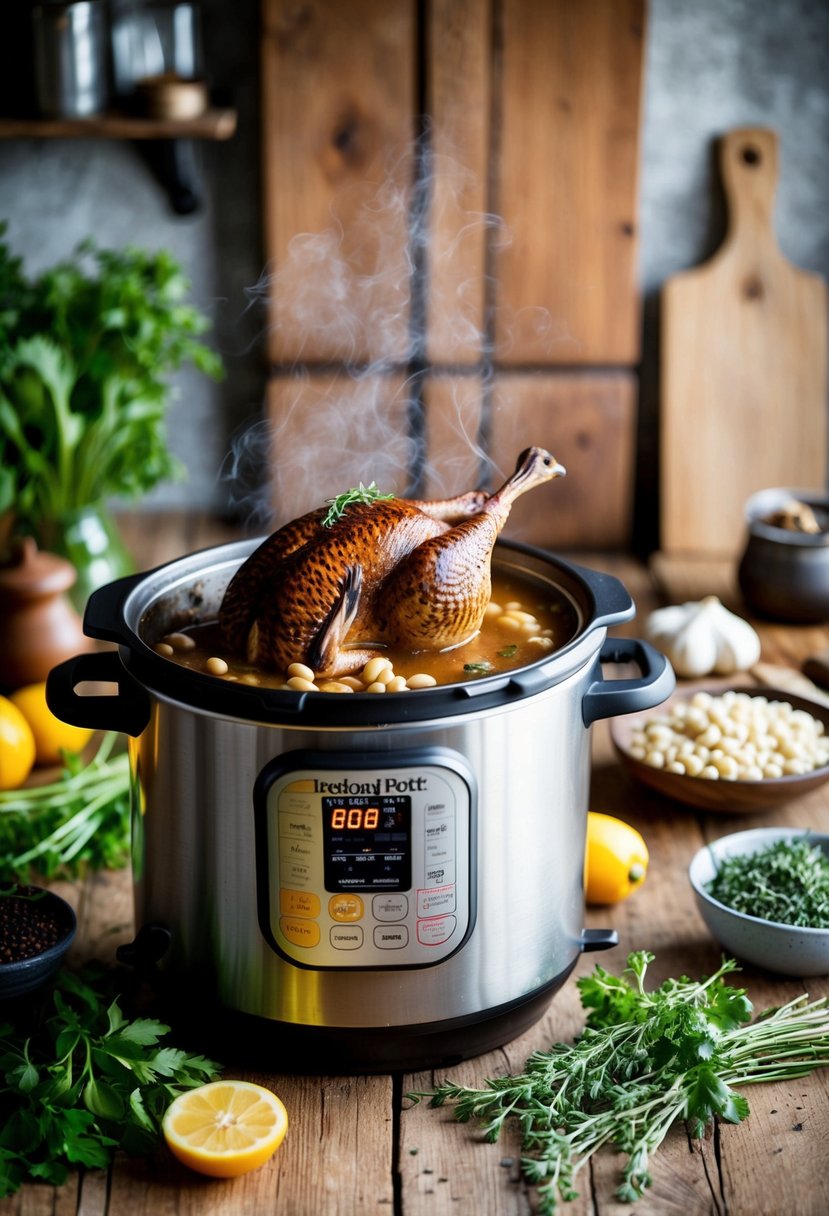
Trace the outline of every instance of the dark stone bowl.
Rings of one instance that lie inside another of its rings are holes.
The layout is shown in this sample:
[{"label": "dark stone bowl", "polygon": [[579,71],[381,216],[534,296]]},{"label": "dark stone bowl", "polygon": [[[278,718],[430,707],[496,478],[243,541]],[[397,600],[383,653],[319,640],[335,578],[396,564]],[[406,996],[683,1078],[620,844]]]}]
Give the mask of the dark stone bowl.
[{"label": "dark stone bowl", "polygon": [[[76,933],[77,925],[76,915],[70,904],[53,892],[38,888],[43,891],[43,896],[32,906],[48,911],[61,930],[61,936],[56,943],[29,957],[10,962],[0,962],[0,1001],[12,1000],[29,994],[47,982],[59,969]],[[26,891],[34,890],[27,886]]]},{"label": "dark stone bowl", "polygon": [[[746,503],[747,540],[738,568],[738,582],[747,605],[759,615],[771,619],[795,623],[812,624],[829,620],[829,496],[825,492],[777,488],[759,491]],[[768,523],[766,518],[792,498],[811,507],[823,529],[817,533],[796,532]]]}]

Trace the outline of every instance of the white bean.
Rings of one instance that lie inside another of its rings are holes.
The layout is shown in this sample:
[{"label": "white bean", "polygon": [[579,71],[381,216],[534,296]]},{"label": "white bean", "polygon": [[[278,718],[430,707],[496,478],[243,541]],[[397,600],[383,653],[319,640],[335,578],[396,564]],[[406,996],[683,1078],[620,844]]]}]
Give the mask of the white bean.
[{"label": "white bean", "polygon": [[219,657],[213,656],[208,658],[205,664],[205,670],[212,675],[225,675],[228,671],[228,665],[226,661]]},{"label": "white bean", "polygon": [[829,748],[821,721],[785,702],[731,691],[718,696],[703,692],[695,693],[689,703],[680,705],[668,716],[655,716],[632,732],[630,750],[632,755],[652,765],[675,771],[675,764],[682,764],[689,775],[724,780],[758,780],[805,773],[829,763]]},{"label": "white bean", "polygon": [[296,677],[313,683],[315,679],[315,672],[306,665],[300,662],[292,662],[287,669],[287,675],[289,678]]},{"label": "white bean", "polygon": [[165,636],[164,641],[177,651],[184,651],[194,649],[196,645],[195,640],[189,636],[179,632],[174,632]]},{"label": "white bean", "polygon": [[298,676],[292,676],[287,682],[288,688],[297,691],[318,691],[317,685],[313,682]]},{"label": "white bean", "polygon": [[362,672],[362,679],[368,686],[378,680],[379,673],[384,670],[392,668],[391,660],[382,656],[375,656],[366,663]]},{"label": "white bean", "polygon": [[420,689],[430,687],[434,687],[437,683],[436,678],[427,673],[416,673],[408,678],[407,682],[409,689]]}]

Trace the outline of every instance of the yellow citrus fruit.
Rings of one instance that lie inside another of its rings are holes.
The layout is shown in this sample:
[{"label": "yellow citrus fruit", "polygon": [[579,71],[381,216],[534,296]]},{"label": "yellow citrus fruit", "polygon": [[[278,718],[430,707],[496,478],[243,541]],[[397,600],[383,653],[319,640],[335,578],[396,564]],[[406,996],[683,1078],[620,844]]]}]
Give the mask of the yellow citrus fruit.
[{"label": "yellow citrus fruit", "polygon": [[63,722],[54,715],[46,704],[45,683],[41,682],[22,687],[11,694],[10,699],[27,720],[33,734],[36,748],[36,764],[41,766],[61,763],[60,748],[74,753],[81,751],[92,736],[92,729],[74,726]]},{"label": "yellow citrus fruit", "polygon": [[0,696],[0,789],[6,790],[20,787],[28,776],[35,762],[36,750],[34,735],[28,722],[17,706],[5,697]]},{"label": "yellow citrus fruit", "polygon": [[281,1144],[288,1126],[287,1112],[281,1100],[269,1090],[254,1083],[238,1080],[219,1080],[180,1094],[167,1109],[162,1122],[163,1133],[168,1146],[176,1158],[194,1171],[215,1177],[230,1178],[246,1173],[264,1164]]},{"label": "yellow citrus fruit", "polygon": [[625,899],[644,882],[648,868],[649,856],[646,844],[640,833],[628,824],[609,815],[591,812],[588,815],[585,867],[585,896],[588,904],[613,904]]}]

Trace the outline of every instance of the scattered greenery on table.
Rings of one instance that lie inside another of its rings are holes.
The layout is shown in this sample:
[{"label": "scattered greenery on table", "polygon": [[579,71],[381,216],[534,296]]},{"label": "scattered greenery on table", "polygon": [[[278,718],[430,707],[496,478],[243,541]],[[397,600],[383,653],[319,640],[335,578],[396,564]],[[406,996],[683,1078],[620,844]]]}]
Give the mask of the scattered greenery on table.
[{"label": "scattered greenery on table", "polygon": [[89,968],[80,975],[61,971],[39,1023],[33,1027],[30,1009],[16,1023],[0,1023],[0,1197],[10,1196],[29,1180],[61,1185],[72,1167],[107,1168],[118,1149],[137,1155],[152,1154],[161,1138],[161,1121],[168,1104],[181,1092],[204,1084],[220,1071],[218,1063],[168,1044],[169,1026],[150,1018],[126,1018],[114,989],[113,972]]},{"label": "scattered greenery on table", "polygon": [[641,950],[629,955],[627,972],[618,978],[598,965],[591,975],[577,981],[583,1006],[588,1012],[586,1027],[573,1045],[559,1043],[530,1057],[522,1074],[488,1080],[482,1090],[445,1082],[431,1094],[411,1093],[413,1101],[428,1097],[433,1107],[451,1103],[458,1121],[480,1120],[487,1140],[496,1141],[508,1119],[519,1124],[523,1151],[522,1166],[525,1177],[538,1186],[539,1213],[550,1216],[561,1202],[575,1198],[578,1173],[603,1146],[625,1155],[617,1198],[634,1203],[651,1184],[650,1161],[676,1120],[687,1120],[692,1135],[699,1138],[713,1117],[737,1124],[749,1114],[748,1102],[734,1087],[758,1082],[797,1078],[829,1064],[829,1010],[826,999],[811,1001],[804,994],[751,1020],[752,1006],[744,990],[727,986],[722,979],[738,965],[727,959],[715,974],[705,980],[668,979],[655,990],[645,991],[645,975],[654,955]]},{"label": "scattered greenery on table", "polygon": [[78,755],[65,753],[65,769],[57,780],[49,783],[0,792],[0,879],[19,880],[28,874],[44,877],[75,877],[84,869],[117,869],[126,865],[129,857],[130,777],[128,756],[125,751],[114,752],[120,738],[114,731],[103,736],[97,752],[88,762]]}]

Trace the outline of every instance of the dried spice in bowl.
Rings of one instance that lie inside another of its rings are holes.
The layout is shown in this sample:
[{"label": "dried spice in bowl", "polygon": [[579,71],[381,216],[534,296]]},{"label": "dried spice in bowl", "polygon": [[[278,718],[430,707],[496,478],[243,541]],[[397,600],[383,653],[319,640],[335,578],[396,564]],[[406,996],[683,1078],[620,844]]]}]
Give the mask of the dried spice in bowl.
[{"label": "dried spice in bowl", "polygon": [[61,906],[48,898],[50,892],[40,887],[8,884],[0,887],[0,963],[11,963],[30,958],[55,945],[65,936],[70,926]]},{"label": "dried spice in bowl", "polygon": [[0,884],[0,1000],[16,998],[37,989],[58,970],[75,935],[76,919],[74,911],[66,901],[47,889],[15,883]]}]

